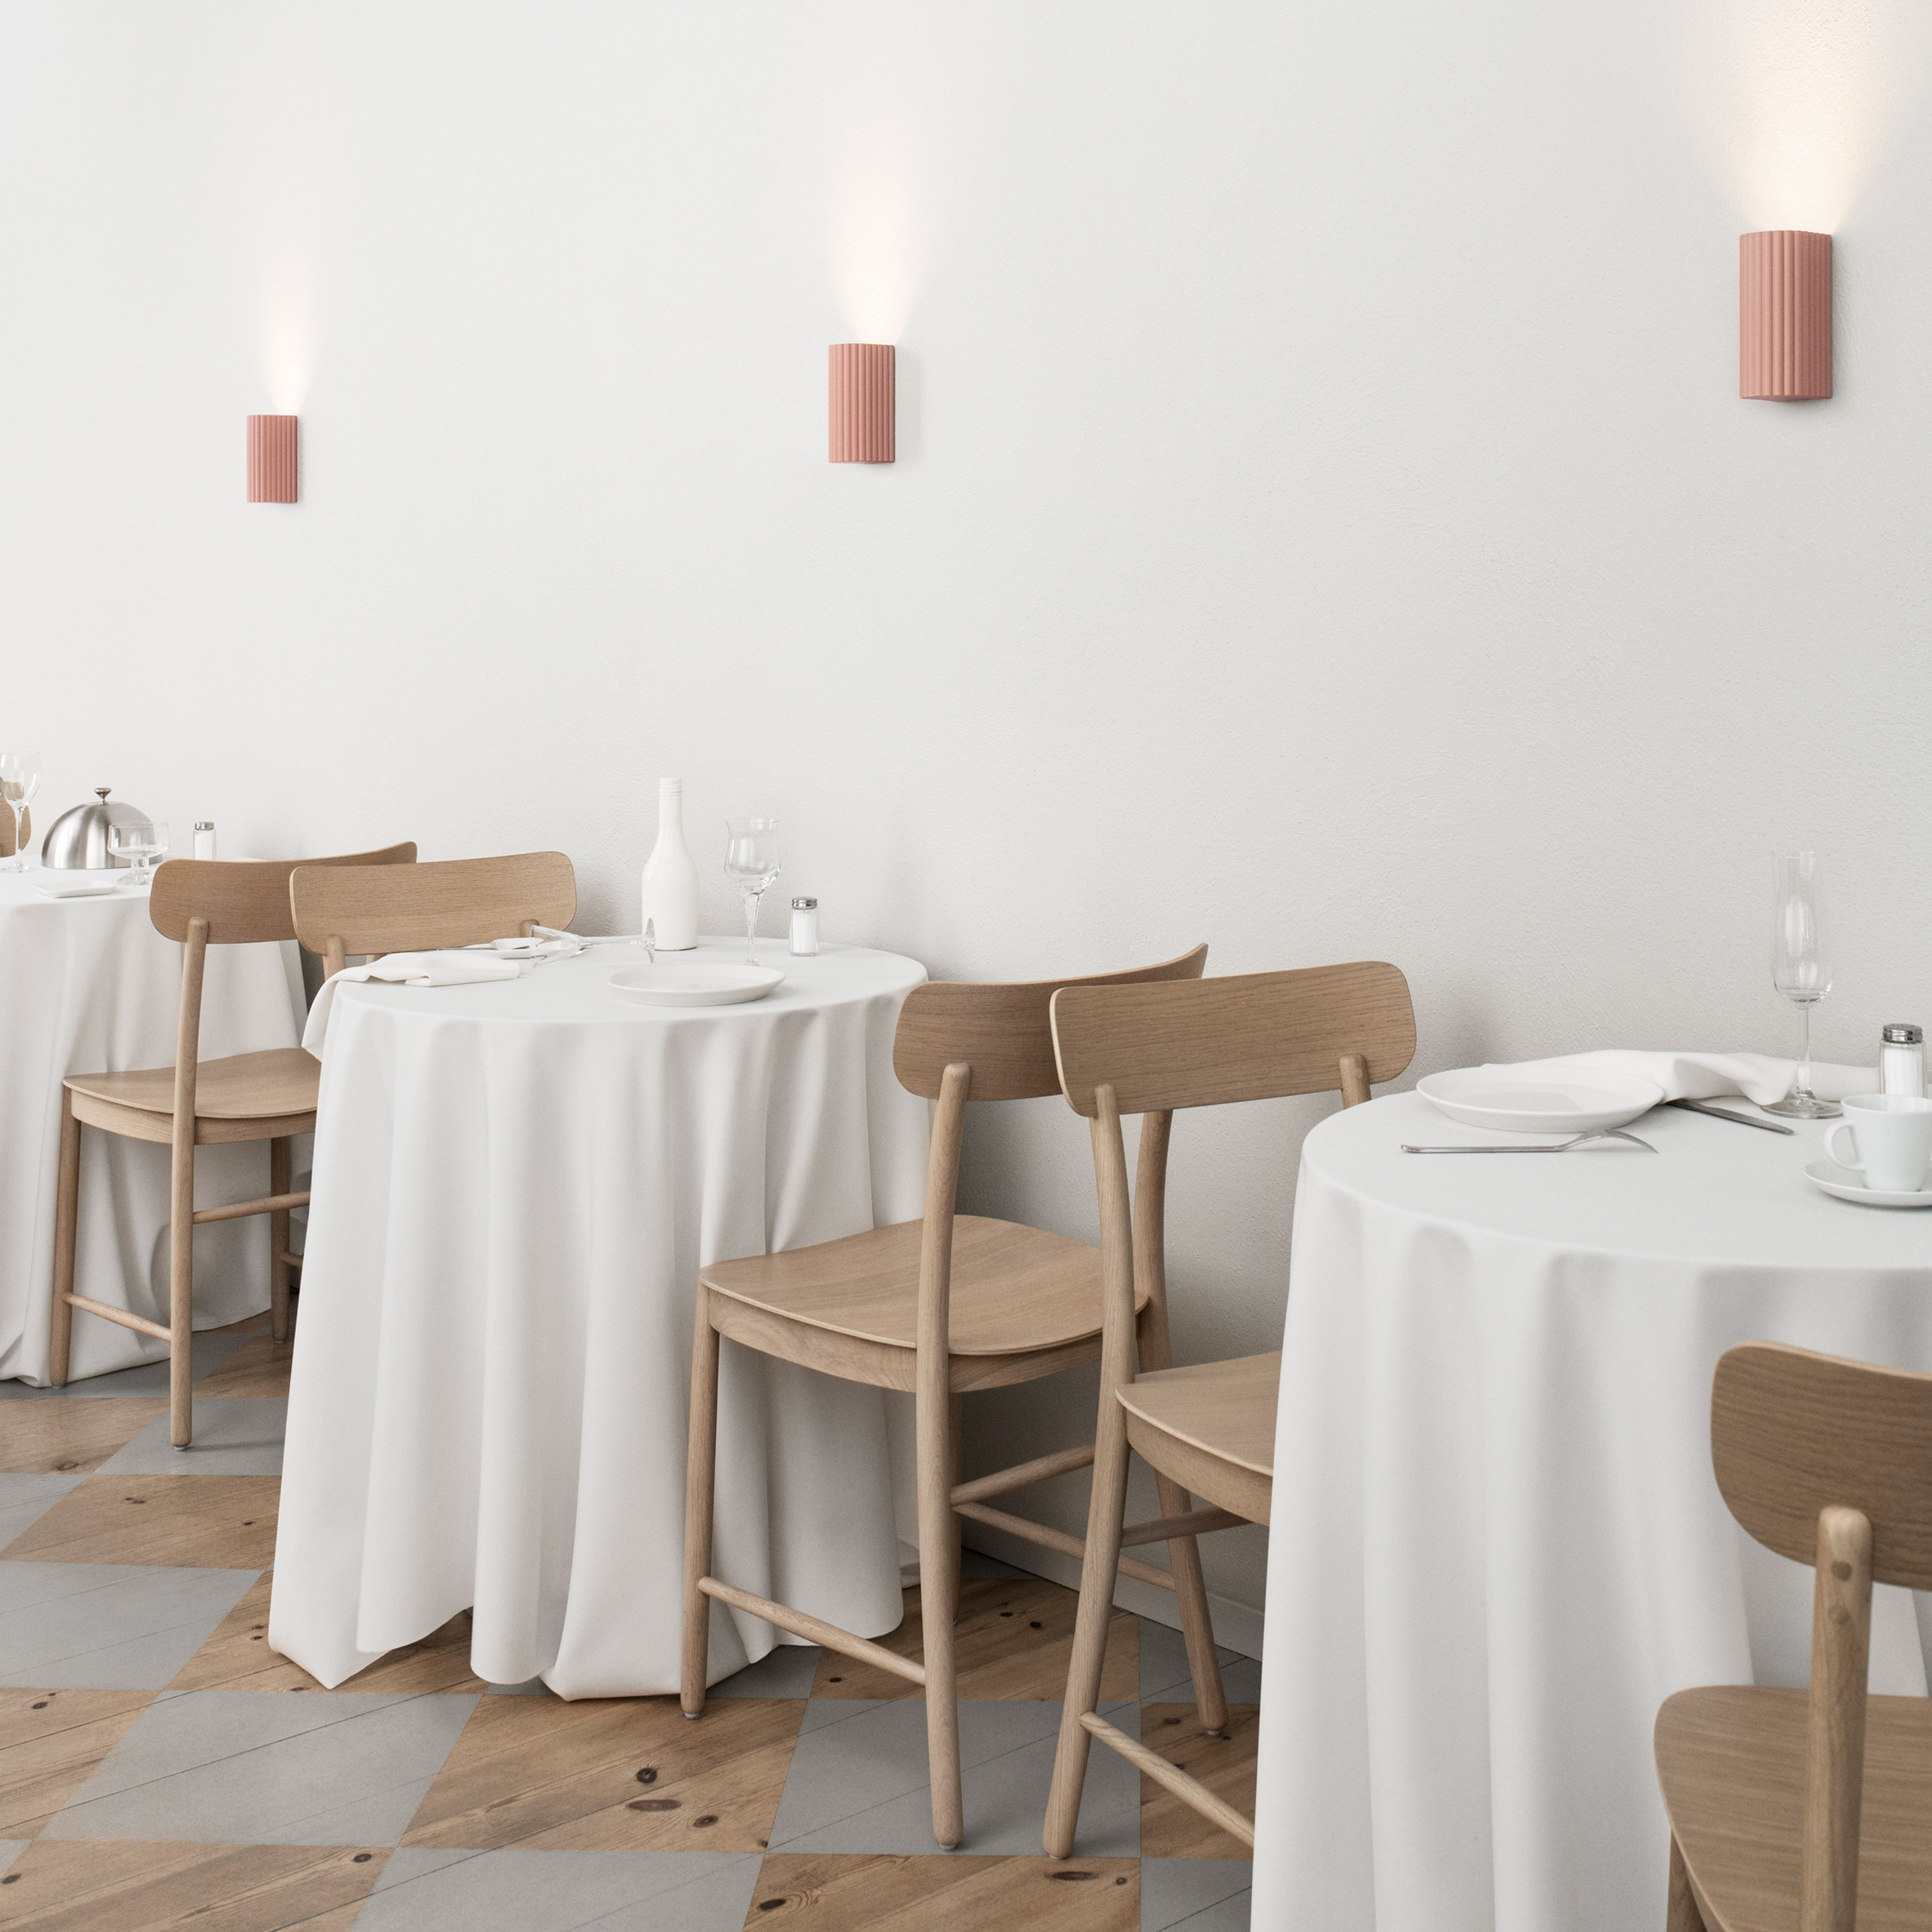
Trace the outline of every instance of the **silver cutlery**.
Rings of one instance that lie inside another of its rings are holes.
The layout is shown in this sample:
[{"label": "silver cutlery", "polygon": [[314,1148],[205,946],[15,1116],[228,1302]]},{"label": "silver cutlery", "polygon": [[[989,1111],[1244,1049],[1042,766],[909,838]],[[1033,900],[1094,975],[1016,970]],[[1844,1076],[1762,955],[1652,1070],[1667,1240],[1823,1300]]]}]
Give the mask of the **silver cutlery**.
[{"label": "silver cutlery", "polygon": [[1401,1150],[1407,1154],[1554,1154],[1570,1151],[1591,1141],[1620,1140],[1654,1154],[1657,1149],[1635,1136],[1619,1129],[1599,1129],[1585,1132],[1560,1143],[1530,1146],[1511,1144],[1482,1144],[1464,1143],[1436,1146],[1418,1146],[1403,1143]]},{"label": "silver cutlery", "polygon": [[1749,1127],[1757,1128],[1782,1134],[1790,1135],[1796,1132],[1793,1129],[1773,1121],[1752,1117],[1712,1106],[1703,1101],[1688,1098],[1679,1098],[1667,1102],[1668,1105]]}]

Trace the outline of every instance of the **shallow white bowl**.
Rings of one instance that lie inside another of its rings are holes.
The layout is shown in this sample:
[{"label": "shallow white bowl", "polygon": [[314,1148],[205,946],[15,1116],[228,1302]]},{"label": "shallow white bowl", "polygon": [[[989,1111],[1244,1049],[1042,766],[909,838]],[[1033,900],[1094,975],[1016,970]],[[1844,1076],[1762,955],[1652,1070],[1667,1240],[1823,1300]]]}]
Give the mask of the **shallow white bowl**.
[{"label": "shallow white bowl", "polygon": [[1804,1170],[1808,1178],[1828,1195],[1863,1205],[1908,1209],[1932,1207],[1932,1190],[1905,1192],[1882,1191],[1868,1187],[1858,1171],[1844,1168],[1827,1158],[1808,1164]]},{"label": "shallow white bowl", "polygon": [[1418,1082],[1416,1091],[1447,1116],[1469,1125],[1500,1130],[1538,1134],[1578,1133],[1624,1125],[1662,1102],[1662,1090],[1652,1083],[1615,1076],[1594,1074],[1576,1078],[1523,1078],[1505,1068],[1474,1067],[1436,1073]]},{"label": "shallow white bowl", "polygon": [[654,964],[623,969],[610,975],[609,985],[621,995],[643,1004],[673,1006],[708,1006],[751,1002],[764,998],[785,980],[785,974],[776,970],[718,963],[669,963],[661,959]]}]

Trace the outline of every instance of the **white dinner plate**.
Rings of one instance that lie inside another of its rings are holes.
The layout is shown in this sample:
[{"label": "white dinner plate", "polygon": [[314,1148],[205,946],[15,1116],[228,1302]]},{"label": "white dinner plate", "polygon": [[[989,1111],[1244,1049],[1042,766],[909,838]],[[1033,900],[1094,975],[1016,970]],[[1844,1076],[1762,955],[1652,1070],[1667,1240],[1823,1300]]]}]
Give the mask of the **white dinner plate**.
[{"label": "white dinner plate", "polygon": [[1419,1082],[1415,1091],[1451,1118],[1474,1127],[1539,1134],[1576,1133],[1625,1125],[1662,1102],[1662,1090],[1652,1083],[1612,1074],[1594,1074],[1574,1078],[1524,1078],[1506,1068],[1472,1067],[1432,1074]]},{"label": "white dinner plate", "polygon": [[705,1006],[744,1003],[763,999],[783,982],[785,974],[776,970],[718,963],[669,964],[661,959],[654,964],[621,970],[610,975],[609,985],[621,995],[645,1004],[675,1006]]},{"label": "white dinner plate", "polygon": [[1908,1192],[1885,1192],[1868,1187],[1857,1170],[1845,1168],[1827,1158],[1809,1164],[1804,1170],[1808,1178],[1827,1194],[1863,1205],[1905,1209],[1932,1207],[1932,1190]]},{"label": "white dinner plate", "polygon": [[127,875],[124,870],[117,870],[112,877],[105,879],[69,876],[34,879],[34,889],[42,896],[51,899],[60,899],[105,896],[118,890],[120,880]]}]

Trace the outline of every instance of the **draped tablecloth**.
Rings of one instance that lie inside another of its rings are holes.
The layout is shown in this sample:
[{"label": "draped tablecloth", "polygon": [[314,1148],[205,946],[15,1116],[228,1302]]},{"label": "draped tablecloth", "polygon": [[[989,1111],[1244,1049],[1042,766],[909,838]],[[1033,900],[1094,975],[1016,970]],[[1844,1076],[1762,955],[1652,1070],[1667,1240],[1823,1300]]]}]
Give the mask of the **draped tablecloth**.
[{"label": "draped tablecloth", "polygon": [[[169,1066],[175,1058],[182,947],[153,928],[146,892],[127,888],[97,898],[51,901],[32,889],[38,870],[0,873],[0,1378],[47,1384],[62,1078],[68,1074]],[[167,1322],[170,1149],[83,1128],[75,1290],[91,1298]],[[208,1058],[296,1044],[305,1010],[298,959],[293,942],[210,947],[205,971],[200,1053]],[[196,1327],[223,1326],[268,1306],[268,1222],[259,1218],[207,1224],[195,1232]],[[196,1153],[197,1201],[204,1205],[257,1197],[268,1192],[268,1147],[262,1144],[202,1147]],[[165,1344],[118,1325],[77,1313],[73,1326],[69,1378],[81,1380],[159,1357]]]},{"label": "draped tablecloth", "polygon": [[[892,1074],[891,1045],[901,1003],[924,972],[910,959],[856,948],[767,959],[788,977],[763,1001],[704,1009],[644,1007],[610,988],[611,972],[643,964],[642,950],[609,946],[536,966],[516,982],[428,988],[370,983],[339,986],[324,1051],[315,1172],[288,1420],[270,1644],[330,1686],[473,1607],[472,1668],[488,1682],[544,1681],[570,1697],[664,1693],[678,1687],[686,1413],[695,1273],[707,1262],[808,1245],[919,1215],[930,1113]],[[865,1635],[892,1630],[901,1614],[888,1396],[725,1344],[721,1370],[716,1572]],[[726,1675],[773,1647],[771,1626],[713,1606],[713,1675]],[[704,941],[695,958],[742,960],[743,946]]]},{"label": "draped tablecloth", "polygon": [[[1822,1196],[1801,1173],[1822,1152],[1823,1127],[1805,1123],[1789,1138],[1664,1108],[1633,1125],[1657,1154],[1613,1147],[1536,1159],[1403,1156],[1399,1143],[1510,1139],[1460,1126],[1406,1093],[1326,1120],[1305,1141],[1296,1206],[1276,1453],[1260,1739],[1253,1922],[1259,1932],[1319,1925],[1328,1932],[1622,1932],[1664,1924],[1668,1831],[1652,1766],[1651,1731],[1658,1704],[1686,1685],[1807,1682],[1812,1573],[1753,1545],[1727,1512],[1711,1469],[1709,1390],[1717,1357],[1734,1343],[1762,1338],[1901,1367],[1932,1371],[1932,1212],[1872,1210]],[[1874,1612],[1872,1689],[1924,1695],[1932,1604],[1881,1587]]]}]

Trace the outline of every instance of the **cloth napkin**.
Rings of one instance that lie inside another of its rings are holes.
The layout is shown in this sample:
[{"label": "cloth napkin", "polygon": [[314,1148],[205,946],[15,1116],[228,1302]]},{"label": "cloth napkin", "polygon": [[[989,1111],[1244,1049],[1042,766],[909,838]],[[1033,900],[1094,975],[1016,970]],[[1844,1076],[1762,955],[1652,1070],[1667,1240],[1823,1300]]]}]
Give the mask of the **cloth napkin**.
[{"label": "cloth napkin", "polygon": [[[1704,1099],[1736,1094],[1761,1106],[1782,1098],[1791,1089],[1798,1067],[1795,1060],[1753,1053],[1722,1053],[1603,1049],[1523,1062],[1487,1064],[1483,1071],[1505,1073],[1525,1080],[1596,1073],[1625,1076],[1650,1082],[1661,1089],[1664,1099]],[[1811,1065],[1812,1089],[1820,1099],[1840,1100],[1850,1095],[1878,1092],[1881,1082],[1875,1069],[1813,1061]]]},{"label": "cloth napkin", "polygon": [[325,979],[310,1013],[302,1042],[306,1050],[321,1058],[337,986],[342,982],[381,980],[414,986],[430,987],[515,980],[523,976],[518,962],[489,952],[452,950],[391,953],[360,967],[345,968]]},{"label": "cloth napkin", "polygon": [[119,871],[104,879],[96,871],[64,875],[56,871],[32,879],[33,889],[42,896],[55,899],[104,896],[118,889],[119,879],[127,874]]}]

